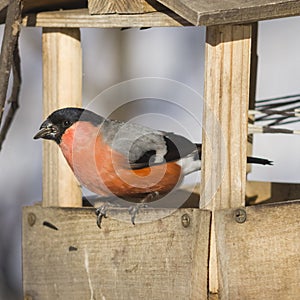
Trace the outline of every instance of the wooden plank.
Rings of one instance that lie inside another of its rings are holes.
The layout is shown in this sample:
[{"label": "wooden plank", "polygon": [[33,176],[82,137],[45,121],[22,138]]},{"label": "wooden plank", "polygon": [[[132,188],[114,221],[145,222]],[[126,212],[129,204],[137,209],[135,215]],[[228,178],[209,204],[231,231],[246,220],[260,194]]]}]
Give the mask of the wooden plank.
[{"label": "wooden plank", "polygon": [[220,289],[219,293],[221,299],[283,299],[287,300],[292,299],[298,299],[300,294],[299,276],[300,264],[299,254],[300,244],[300,201],[295,201],[284,204],[268,205],[259,205],[245,208],[247,218],[245,223],[237,223],[234,218],[234,210],[232,209],[217,211],[215,216],[216,222],[216,229],[218,236],[217,247],[218,257],[220,264]]},{"label": "wooden plank", "polygon": [[87,9],[79,9],[77,10],[65,10],[49,12],[43,12],[35,14],[30,14],[24,17],[23,22],[23,26],[49,27],[62,27],[75,28],[84,27],[97,28],[111,28],[134,27],[150,27],[183,26],[191,25],[189,22],[177,15],[171,12],[166,13],[164,12],[155,12],[144,14],[118,15],[120,14],[104,15],[90,15]]},{"label": "wooden plank", "polygon": [[[250,62],[251,38],[251,25],[221,25],[207,28],[206,39],[206,58],[203,125],[202,178],[202,187],[200,207],[207,208],[213,211],[220,208],[244,206],[245,201],[246,167],[248,108],[249,90]],[[210,292],[218,293],[217,267],[215,241],[214,220],[213,216],[211,233],[210,264]]]},{"label": "wooden plank", "polygon": [[120,14],[147,13],[151,12],[160,11],[166,9],[165,7],[156,1],[152,0],[96,0],[89,0],[88,2],[89,14],[112,14],[116,13]]},{"label": "wooden plank", "polygon": [[[43,44],[43,89],[44,119],[56,109],[68,106],[81,106],[82,83],[82,58],[79,29],[54,29],[44,28],[42,36]],[[81,206],[82,204],[80,188],[71,170],[56,144],[48,141],[44,141],[43,146],[43,206]]]},{"label": "wooden plank", "polygon": [[246,189],[246,193],[247,201],[248,205],[252,205],[262,203],[271,203],[292,200],[300,199],[300,184],[279,183],[273,182],[265,182],[251,181],[247,181]]},{"label": "wooden plank", "polygon": [[[24,295],[30,296],[36,299],[191,299],[206,299],[207,291],[207,271],[210,218],[211,213],[205,210],[189,209],[170,210],[168,217],[160,218],[161,215],[166,215],[166,210],[143,210],[138,215],[137,221],[142,222],[134,226],[129,221],[128,211],[114,210],[109,212],[109,217],[103,220],[102,229],[97,228],[95,215],[93,209],[42,208],[37,206],[23,208],[23,281]],[[190,224],[187,228],[182,226],[181,219],[183,214],[188,214],[190,218]],[[53,224],[58,230],[49,228],[48,223]],[[126,222],[120,220],[126,218]]]},{"label": "wooden plank", "polygon": [[201,205],[213,210],[217,209],[244,205],[245,197],[246,167],[247,135],[249,87],[250,63],[251,37],[251,25],[226,25],[222,26],[207,27],[205,85],[203,127],[203,151],[202,182],[204,186]]},{"label": "wooden plank", "polygon": [[228,1],[212,0],[209,1],[205,0],[158,0],[158,1],[196,26],[203,25],[207,26],[234,23],[246,23],[269,19],[292,16],[299,15],[300,13],[300,1],[296,0],[226,0]]}]

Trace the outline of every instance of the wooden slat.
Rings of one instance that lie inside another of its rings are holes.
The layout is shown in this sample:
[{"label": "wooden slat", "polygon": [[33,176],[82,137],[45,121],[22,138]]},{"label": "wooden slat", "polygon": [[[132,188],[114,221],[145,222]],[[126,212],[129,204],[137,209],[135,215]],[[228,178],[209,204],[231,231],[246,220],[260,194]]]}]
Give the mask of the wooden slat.
[{"label": "wooden slat", "polygon": [[[129,221],[128,211],[117,210],[108,212],[110,217],[103,220],[102,229],[97,228],[93,209],[82,209],[42,208],[37,206],[23,208],[23,278],[24,296],[30,296],[34,299],[162,299],[206,299],[207,291],[207,271],[210,212],[197,209],[180,209],[166,217],[158,218],[161,214],[166,216],[166,210],[152,210],[141,211],[137,217],[137,221],[144,222],[134,226]],[[188,214],[190,218],[190,226],[186,228],[182,226],[181,220],[182,214]],[[50,228],[49,223],[53,224],[58,230]],[[127,222],[119,221],[125,218]]]},{"label": "wooden slat", "polygon": [[146,13],[158,11],[166,9],[165,7],[156,1],[154,0],[98,0],[89,0],[88,2],[89,14],[112,14],[117,13],[121,14],[124,13],[128,14],[137,13]]},{"label": "wooden slat", "polygon": [[202,198],[202,206],[212,209],[240,206],[244,204],[246,175],[246,163],[248,110],[250,63],[251,37],[251,25],[222,25],[207,28],[206,41],[206,61],[203,129],[203,150],[202,183],[204,188]]},{"label": "wooden slat", "polygon": [[191,25],[189,22],[177,15],[171,12],[169,13],[156,12],[144,14],[118,15],[119,14],[105,15],[90,15],[87,9],[80,9],[76,10],[66,10],[49,12],[45,12],[34,14],[30,14],[24,17],[23,22],[23,26],[50,27],[62,27],[77,28],[81,27],[100,28],[111,28],[134,27],[150,27],[183,26]]},{"label": "wooden slat", "polygon": [[261,203],[269,203],[280,202],[289,200],[293,200],[300,199],[300,184],[279,183],[273,182],[265,182],[251,181],[247,181],[246,189],[247,203],[250,205]]},{"label": "wooden slat", "polygon": [[[69,106],[81,107],[82,81],[82,58],[80,38],[80,33],[79,29],[54,29],[44,28],[42,37],[43,39],[43,87],[44,119],[56,109]],[[53,142],[44,140],[43,149],[43,206],[81,206],[81,192],[77,182],[71,170],[60,151],[59,147]]]},{"label": "wooden slat", "polygon": [[[247,118],[249,91],[251,36],[251,25],[222,25],[207,28],[206,39],[206,58],[203,127],[202,178],[201,182],[202,188],[200,207],[208,208],[213,211],[217,209],[243,206],[245,202],[247,131]],[[215,243],[214,218],[213,216],[211,235],[210,264],[210,289],[211,293],[217,293],[218,289],[216,252]]]},{"label": "wooden slat", "polygon": [[157,0],[161,3],[181,16],[189,21],[196,26],[203,25],[207,26],[214,25],[234,23],[242,23],[255,22],[261,20],[298,15],[300,14],[300,1],[296,0],[229,0],[225,1],[217,0],[176,0],[178,1],[170,0]]},{"label": "wooden slat", "polygon": [[216,222],[216,231],[218,235],[217,249],[220,266],[220,289],[219,293],[221,299],[246,299],[250,300],[263,299],[298,299],[300,294],[299,276],[300,264],[299,252],[300,246],[300,201],[290,202],[291,203],[272,205],[262,205],[245,208],[247,219],[245,223],[239,224],[234,219],[234,210],[230,209],[217,211],[215,216]]}]

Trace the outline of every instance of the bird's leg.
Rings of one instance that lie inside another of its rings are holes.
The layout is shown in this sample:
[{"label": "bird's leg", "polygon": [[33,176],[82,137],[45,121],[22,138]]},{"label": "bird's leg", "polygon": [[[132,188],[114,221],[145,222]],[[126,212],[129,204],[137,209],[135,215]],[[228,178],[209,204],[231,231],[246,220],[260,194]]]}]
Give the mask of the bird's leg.
[{"label": "bird's leg", "polygon": [[135,220],[136,216],[141,208],[147,208],[148,206],[148,204],[146,203],[153,201],[157,196],[158,198],[159,193],[157,192],[154,192],[150,193],[145,197],[140,201],[142,202],[133,205],[128,208],[129,213],[131,217],[131,221],[134,226],[135,224]]},{"label": "bird's leg", "polygon": [[97,225],[101,230],[101,225],[103,217],[106,218],[107,218],[107,212],[110,207],[112,207],[119,206],[119,205],[115,203],[113,205],[111,202],[107,201],[107,202],[100,206],[96,209],[95,213],[97,216]]},{"label": "bird's leg", "polygon": [[107,213],[108,206],[109,205],[105,204],[96,209],[95,213],[97,216],[97,225],[101,230],[102,217],[107,218],[106,212]]}]

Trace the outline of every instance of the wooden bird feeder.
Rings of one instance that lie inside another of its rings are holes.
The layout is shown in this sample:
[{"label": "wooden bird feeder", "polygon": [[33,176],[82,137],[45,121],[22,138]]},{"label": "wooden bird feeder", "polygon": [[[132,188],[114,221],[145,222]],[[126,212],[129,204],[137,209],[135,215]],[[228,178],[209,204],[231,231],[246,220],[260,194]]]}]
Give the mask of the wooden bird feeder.
[{"label": "wooden bird feeder", "polygon": [[[23,26],[33,26],[42,27],[43,55],[43,87],[44,117],[55,109],[65,106],[80,106],[82,87],[82,54],[80,36],[80,27],[114,28],[119,27],[206,26],[204,129],[202,179],[201,183],[205,188],[201,200],[202,208],[184,208],[156,221],[134,225],[111,218],[105,219],[102,230],[96,228],[94,210],[82,207],[81,193],[71,172],[57,146],[49,142],[44,144],[43,195],[42,206],[25,207],[23,211],[23,279],[24,299],[244,299],[298,299],[300,294],[299,276],[300,264],[299,250],[300,244],[300,204],[298,200],[267,205],[245,206],[248,108],[254,100],[256,65],[256,43],[257,21],[292,16],[300,14],[300,1],[290,0],[232,0],[228,1],[180,0],[118,0],[63,1],[40,1],[24,0]],[[159,216],[164,210],[141,211],[139,218],[149,220]],[[272,183],[259,186],[267,193],[271,189]],[[252,183],[252,193],[259,191]],[[214,145],[213,150],[206,146],[208,142]],[[128,213],[119,211],[120,215]]]}]

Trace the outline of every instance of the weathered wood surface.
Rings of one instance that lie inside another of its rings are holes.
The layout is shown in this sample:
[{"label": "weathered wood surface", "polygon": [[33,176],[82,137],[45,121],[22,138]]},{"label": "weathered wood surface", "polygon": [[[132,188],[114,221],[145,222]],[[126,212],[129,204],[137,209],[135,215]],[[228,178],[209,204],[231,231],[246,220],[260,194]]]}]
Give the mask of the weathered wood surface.
[{"label": "weathered wood surface", "polygon": [[279,183],[273,182],[265,182],[251,181],[247,181],[246,190],[247,203],[250,205],[261,203],[269,203],[280,202],[290,200],[295,200],[300,199],[300,184]]},{"label": "weathered wood surface", "polygon": [[120,14],[124,13],[128,14],[137,13],[146,13],[164,10],[166,8],[155,0],[89,0],[88,2],[89,14],[112,14],[116,13]]},{"label": "weathered wood surface", "polygon": [[[82,96],[82,58],[80,38],[80,33],[79,29],[54,29],[44,28],[42,36],[43,44],[43,95],[44,119],[56,109],[68,106],[80,107]],[[43,206],[60,206],[77,207],[82,205],[80,188],[71,170],[63,156],[59,148],[54,142],[48,141],[43,141]]]},{"label": "weathered wood surface", "polygon": [[[129,11],[143,10],[147,11],[151,9],[151,4],[157,2],[157,4],[163,4],[195,25],[213,25],[229,23],[233,23],[252,22],[267,19],[291,16],[300,14],[300,4],[298,0],[231,0],[227,1],[213,0],[208,1],[204,0],[161,0],[157,1],[135,0],[92,0],[88,1],[96,8],[97,3],[103,6],[109,12],[113,7],[115,11],[123,12],[126,7]],[[24,0],[24,12],[37,12],[56,9],[77,9],[86,7],[86,1],[78,0],[44,0],[40,1],[30,0]],[[150,4],[143,7],[140,3],[146,3],[150,1]]]},{"label": "weathered wood surface", "polygon": [[299,299],[300,291],[299,279],[300,277],[300,201],[295,201],[284,204],[251,206],[245,209],[247,216],[246,222],[241,224],[237,223],[234,218],[234,208],[215,212],[216,230],[218,236],[217,245],[217,249],[219,265],[219,274],[220,286],[219,295],[221,299],[245,299],[249,300],[266,299]]},{"label": "weathered wood surface", "polygon": [[214,0],[206,1],[208,0],[157,0],[161,3],[196,26],[203,25],[207,26],[234,23],[246,23],[269,19],[292,16],[299,15],[300,13],[300,1],[296,0],[230,0],[226,1]]},{"label": "weathered wood surface", "polygon": [[202,193],[201,206],[214,210],[223,208],[240,206],[244,204],[245,194],[246,172],[247,134],[248,114],[250,71],[251,33],[251,25],[222,25],[207,28],[206,41],[206,58],[203,127],[203,150],[202,155],[203,159],[202,172]]},{"label": "weathered wood surface", "polygon": [[[206,40],[206,57],[203,124],[202,178],[201,183],[202,187],[200,207],[207,208],[213,211],[218,209],[243,206],[245,202],[247,139],[248,109],[249,97],[250,67],[251,37],[251,25],[222,25],[218,26],[207,27]],[[218,292],[217,268],[214,225],[214,215],[213,213],[212,222],[210,252],[210,290],[213,294]]]},{"label": "weathered wood surface", "polygon": [[[206,299],[207,291],[208,245],[211,212],[197,209],[180,209],[172,212],[169,216],[150,222],[153,218],[158,219],[161,213],[165,216],[166,210],[145,210],[140,212],[137,217],[137,221],[148,222],[135,225],[118,220],[125,217],[129,221],[128,211],[117,210],[108,214],[113,216],[103,220],[101,230],[96,225],[96,217],[93,209],[44,208],[37,206],[23,208],[23,280],[24,296],[30,296],[34,299],[191,299]],[[183,227],[181,221],[182,214],[188,214],[190,218],[190,227]],[[50,228],[49,223],[53,224],[58,230]]]},{"label": "weathered wood surface", "polygon": [[63,27],[78,28],[82,27],[99,28],[111,28],[134,27],[158,27],[191,25],[189,22],[172,12],[167,14],[160,12],[155,12],[144,14],[136,14],[126,15],[122,14],[102,15],[91,15],[88,13],[88,9],[80,9],[76,10],[65,10],[49,12],[43,12],[35,14],[29,14],[23,18],[23,26],[50,27]]}]

